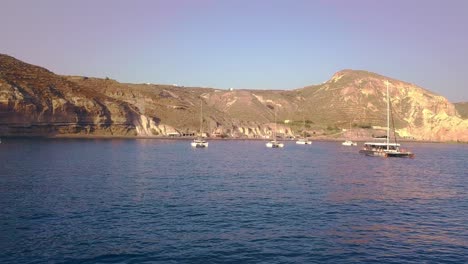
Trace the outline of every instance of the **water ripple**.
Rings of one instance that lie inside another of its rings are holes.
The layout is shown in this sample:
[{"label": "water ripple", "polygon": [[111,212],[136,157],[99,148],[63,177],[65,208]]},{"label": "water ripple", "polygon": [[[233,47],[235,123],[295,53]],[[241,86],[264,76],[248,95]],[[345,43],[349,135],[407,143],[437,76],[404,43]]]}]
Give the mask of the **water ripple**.
[{"label": "water ripple", "polygon": [[401,263],[468,263],[468,149],[466,145],[424,144],[409,144],[417,154],[417,159],[380,159],[357,155],[356,149],[344,148],[337,143],[317,142],[307,147],[288,144],[281,150],[266,149],[261,141],[213,141],[208,149],[198,150],[190,149],[188,141],[154,140],[11,140],[3,143],[0,149],[0,248],[0,263],[291,263],[351,263],[356,262]]}]

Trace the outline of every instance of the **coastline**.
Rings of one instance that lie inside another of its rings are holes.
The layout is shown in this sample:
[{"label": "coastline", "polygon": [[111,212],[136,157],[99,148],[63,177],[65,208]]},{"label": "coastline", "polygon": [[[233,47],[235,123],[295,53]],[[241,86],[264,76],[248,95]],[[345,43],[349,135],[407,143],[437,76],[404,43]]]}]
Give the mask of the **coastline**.
[{"label": "coastline", "polygon": [[[134,136],[112,135],[86,135],[64,134],[58,135],[5,135],[0,137],[5,139],[10,138],[35,139],[33,138],[50,139],[118,139],[135,140],[142,139],[165,140],[170,140],[189,141],[194,139],[196,137],[182,137],[160,136]],[[208,137],[207,140],[214,141],[267,141],[270,139],[264,138],[228,138],[230,137],[222,138],[214,137],[212,138]],[[398,142],[425,143],[468,144],[468,142],[440,141],[417,140],[411,139],[399,139]],[[346,140],[348,138],[341,138],[323,137],[324,136],[316,138],[311,137],[310,140],[318,142],[341,142]],[[383,139],[367,138],[363,138],[355,139],[354,137],[353,141],[360,142],[377,141]],[[294,141],[297,139],[278,139],[286,142],[290,141]]]}]

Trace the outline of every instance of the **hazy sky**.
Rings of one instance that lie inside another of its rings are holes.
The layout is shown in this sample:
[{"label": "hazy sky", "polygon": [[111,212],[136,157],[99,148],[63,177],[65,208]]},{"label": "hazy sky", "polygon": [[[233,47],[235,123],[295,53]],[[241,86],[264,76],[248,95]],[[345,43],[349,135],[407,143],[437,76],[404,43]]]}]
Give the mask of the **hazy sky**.
[{"label": "hazy sky", "polygon": [[145,82],[226,88],[279,89],[297,88],[326,81],[336,72],[343,69],[358,69],[367,70],[413,83],[445,96],[453,102],[468,101],[468,80],[464,78],[468,72],[468,1],[460,0],[355,0],[295,0],[285,1],[265,0],[184,0],[136,0],[132,1],[100,0],[0,0],[0,53],[5,53],[27,62],[45,67],[56,73],[102,77],[108,76],[122,82],[140,83]]}]

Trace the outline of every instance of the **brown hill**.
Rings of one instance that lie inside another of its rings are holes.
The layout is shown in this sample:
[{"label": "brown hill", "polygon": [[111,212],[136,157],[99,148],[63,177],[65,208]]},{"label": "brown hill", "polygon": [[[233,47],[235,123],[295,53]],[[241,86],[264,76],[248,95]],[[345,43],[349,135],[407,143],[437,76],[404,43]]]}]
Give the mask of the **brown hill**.
[{"label": "brown hill", "polygon": [[[468,121],[461,119],[454,106],[443,97],[411,84],[364,71],[345,70],[337,73],[326,83],[288,91],[238,90],[229,91],[217,89],[146,84],[127,84],[105,79],[57,75],[45,69],[22,62],[6,55],[0,55],[0,135],[45,135],[68,134],[113,135],[134,135],[138,136],[167,135],[174,132],[193,134],[199,126],[200,104],[203,103],[204,121],[204,130],[210,134],[238,137],[264,137],[271,134],[275,110],[279,124],[288,119],[289,124],[279,125],[279,132],[285,135],[297,134],[303,127],[303,120],[307,121],[306,129],[311,133],[342,136],[371,135],[380,131],[367,129],[372,126],[384,126],[386,121],[385,80],[390,80],[390,92],[396,128],[400,136],[426,140],[451,140],[468,141]],[[353,127],[353,133],[349,132],[350,123]],[[349,130],[344,135],[343,129]]]}]

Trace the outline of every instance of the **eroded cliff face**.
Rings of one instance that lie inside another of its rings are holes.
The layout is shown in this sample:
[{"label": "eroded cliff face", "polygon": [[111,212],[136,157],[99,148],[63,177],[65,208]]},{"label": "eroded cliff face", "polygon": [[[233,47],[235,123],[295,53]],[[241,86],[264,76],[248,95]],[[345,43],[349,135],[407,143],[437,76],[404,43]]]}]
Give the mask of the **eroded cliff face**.
[{"label": "eroded cliff face", "polygon": [[461,118],[453,105],[443,97],[411,84],[363,71],[345,70],[337,73],[328,81],[322,84],[289,91],[241,90],[230,91],[215,89],[146,84],[127,84],[108,79],[90,78],[78,76],[59,76],[45,69],[25,63],[0,53],[0,135],[40,135],[75,134],[134,136],[159,136],[179,134],[191,135],[199,131],[201,104],[203,108],[203,131],[213,136],[261,138],[271,137],[276,124],[277,134],[284,136],[297,135],[302,125],[296,125],[294,132],[289,124],[283,122],[287,120],[297,124],[307,120],[308,124],[317,127],[348,128],[351,124],[386,126],[386,89],[384,81],[389,80],[394,123],[400,136],[426,140],[455,141],[468,141],[468,121]]},{"label": "eroded cliff face", "polygon": [[410,124],[406,127],[397,130],[400,136],[414,138],[419,140],[440,141],[451,141],[468,142],[468,120],[464,120],[458,117],[450,116],[445,113],[436,114],[424,108],[423,113],[422,124],[418,126]]},{"label": "eroded cliff face", "polygon": [[[412,138],[422,140],[449,141],[468,141],[468,121],[463,119],[457,112],[454,105],[445,98],[415,85],[364,71],[345,70],[337,73],[326,83],[314,88],[316,96],[323,97],[328,95],[330,103],[338,109],[342,109],[342,117],[334,117],[335,121],[341,118],[353,120],[349,122],[382,126],[386,126],[386,116],[387,98],[386,81],[389,81],[389,90],[391,105],[392,120],[400,137]],[[340,111],[332,110],[329,115]]]},{"label": "eroded cliff face", "polygon": [[74,83],[45,69],[22,62],[8,56],[0,55],[0,127],[2,135],[41,135],[74,134],[126,135],[136,135],[136,131],[133,123],[135,116],[139,116],[138,112],[134,110],[132,106],[124,102],[118,101]]},{"label": "eroded cliff face", "polygon": [[[199,133],[201,113],[203,106],[203,131],[211,136],[230,137],[264,138],[271,135],[274,127],[270,124],[274,119],[274,111],[285,112],[280,102],[285,100],[267,100],[262,102],[258,100],[257,96],[250,91],[229,91],[206,88],[180,87],[165,85],[141,84],[122,84],[111,80],[77,77],[66,77],[71,81],[81,86],[85,86],[100,92],[109,97],[133,105],[144,118],[137,118],[134,123],[138,126],[137,133],[141,135],[169,135],[174,133],[191,135],[195,133]],[[277,132],[284,136],[293,136],[293,132],[290,127],[278,124]]]}]

